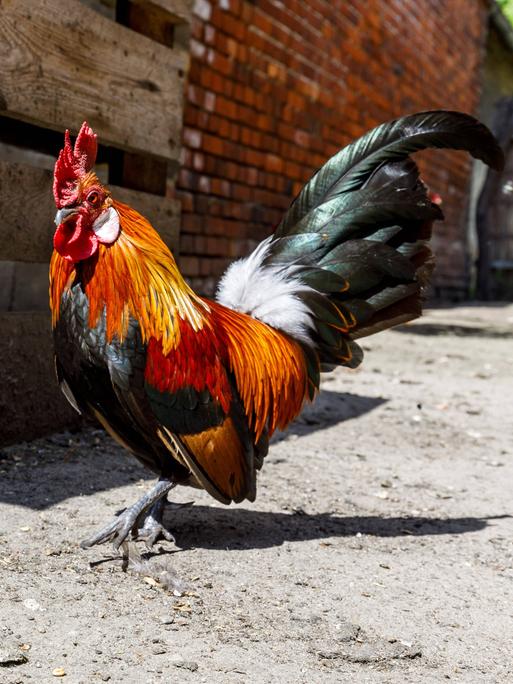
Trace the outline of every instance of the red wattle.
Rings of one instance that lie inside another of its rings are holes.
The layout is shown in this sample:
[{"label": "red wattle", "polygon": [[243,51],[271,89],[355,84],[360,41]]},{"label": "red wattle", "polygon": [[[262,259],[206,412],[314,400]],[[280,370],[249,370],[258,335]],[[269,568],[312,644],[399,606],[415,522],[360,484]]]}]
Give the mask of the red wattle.
[{"label": "red wattle", "polygon": [[77,221],[70,220],[59,225],[54,235],[54,247],[59,254],[69,261],[76,262],[87,259],[93,255],[98,248],[98,240],[93,231],[83,227],[79,218]]}]

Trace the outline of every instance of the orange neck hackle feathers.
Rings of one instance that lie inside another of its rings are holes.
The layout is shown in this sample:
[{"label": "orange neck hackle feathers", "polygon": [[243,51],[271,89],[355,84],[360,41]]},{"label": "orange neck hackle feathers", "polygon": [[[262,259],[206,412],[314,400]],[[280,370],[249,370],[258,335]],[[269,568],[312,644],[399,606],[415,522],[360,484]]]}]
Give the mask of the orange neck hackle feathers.
[{"label": "orange neck hackle feathers", "polygon": [[105,309],[107,341],[111,341],[115,335],[121,341],[126,336],[130,316],[139,321],[143,343],[153,337],[161,341],[166,354],[180,342],[179,319],[186,320],[196,331],[202,327],[208,306],[185,282],[178,269],[170,251],[148,221],[127,205],[114,201],[112,205],[119,215],[121,230],[118,238],[113,245],[100,245],[97,254],[78,265],[68,262],[54,251],[50,267],[50,295],[52,315],[54,326],[58,319],[62,294],[73,283],[78,269],[89,304],[89,326],[94,327]]}]

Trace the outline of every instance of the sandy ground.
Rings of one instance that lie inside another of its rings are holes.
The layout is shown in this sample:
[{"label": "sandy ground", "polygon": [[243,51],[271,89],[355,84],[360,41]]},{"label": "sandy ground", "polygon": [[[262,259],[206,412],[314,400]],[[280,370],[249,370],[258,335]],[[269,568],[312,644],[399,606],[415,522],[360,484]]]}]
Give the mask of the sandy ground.
[{"label": "sandy ground", "polygon": [[121,561],[107,546],[83,551],[76,544],[150,487],[149,475],[98,430],[90,429],[5,448],[0,454],[0,682],[54,682],[59,674],[68,682],[341,682],[513,682],[513,448],[513,306],[434,309],[416,324],[369,339],[365,364],[358,372],[340,371],[326,377],[322,394],[285,435],[277,435],[259,481],[257,504],[223,507],[201,492],[183,489],[174,494],[173,501],[195,501],[193,508],[169,509],[166,519],[179,544],[159,543],[156,553],[124,573]]}]

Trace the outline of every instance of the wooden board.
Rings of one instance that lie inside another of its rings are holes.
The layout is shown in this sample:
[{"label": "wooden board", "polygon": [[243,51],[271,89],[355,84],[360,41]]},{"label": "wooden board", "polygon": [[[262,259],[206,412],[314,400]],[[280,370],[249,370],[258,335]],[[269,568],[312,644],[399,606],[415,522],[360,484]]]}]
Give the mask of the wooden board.
[{"label": "wooden board", "polygon": [[183,82],[188,66],[188,51],[180,44],[171,49],[112,21],[75,0],[37,0],[3,0],[0,4],[0,113],[59,130],[69,128],[75,133],[85,118],[99,134],[101,142],[131,151],[149,153],[165,159],[178,159],[182,126]]},{"label": "wooden board", "polygon": [[[56,210],[52,194],[52,175],[50,171],[26,165],[0,161],[0,260],[36,262],[44,262],[49,260],[53,248],[52,241],[55,228],[54,219]],[[159,232],[166,243],[176,254],[178,246],[180,211],[180,204],[177,200],[112,186],[111,190],[115,199],[130,205],[146,217]]]},{"label": "wooden board", "polygon": [[191,19],[193,0],[132,0],[134,5],[137,4],[142,5],[146,4],[150,5],[154,5],[169,13],[173,18],[174,16],[176,22],[190,23]]},{"label": "wooden board", "polygon": [[190,0],[125,0],[118,8],[118,21],[138,32],[160,43],[169,47],[189,49],[190,26],[192,9]]},{"label": "wooden board", "polygon": [[48,288],[49,274],[49,263],[34,263],[15,261],[0,261],[0,312],[17,311],[29,312],[39,311],[48,312],[49,306]]},{"label": "wooden board", "polygon": [[10,313],[0,314],[0,357],[3,361],[0,365],[0,446],[20,440],[28,440],[59,429],[79,425],[80,418],[60,392],[55,375],[53,356],[53,346],[49,313]]}]

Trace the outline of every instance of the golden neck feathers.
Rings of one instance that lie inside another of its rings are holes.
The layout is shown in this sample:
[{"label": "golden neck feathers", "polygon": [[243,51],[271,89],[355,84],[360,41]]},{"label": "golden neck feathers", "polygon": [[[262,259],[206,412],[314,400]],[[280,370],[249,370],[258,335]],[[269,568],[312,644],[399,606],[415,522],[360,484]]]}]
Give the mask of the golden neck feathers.
[{"label": "golden neck feathers", "polygon": [[209,307],[185,282],[169,249],[149,222],[129,206],[118,202],[112,203],[119,215],[121,231],[117,241],[111,245],[101,244],[96,254],[88,260],[75,264],[66,260],[54,251],[50,266],[50,303],[53,326],[59,318],[61,298],[63,294],[79,277],[89,302],[89,326],[94,327],[105,309],[107,339],[111,340],[116,335],[121,341],[126,334],[131,315],[139,321],[143,341],[147,342],[151,337],[161,340],[164,354],[176,347],[180,340],[180,330],[179,319],[188,323],[195,330],[202,329]]}]

